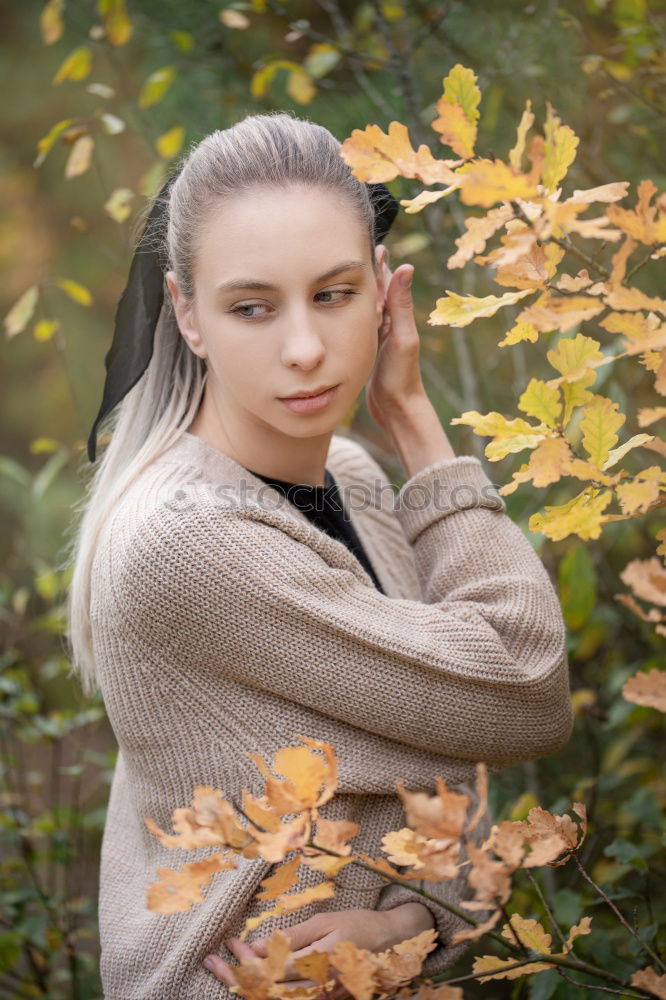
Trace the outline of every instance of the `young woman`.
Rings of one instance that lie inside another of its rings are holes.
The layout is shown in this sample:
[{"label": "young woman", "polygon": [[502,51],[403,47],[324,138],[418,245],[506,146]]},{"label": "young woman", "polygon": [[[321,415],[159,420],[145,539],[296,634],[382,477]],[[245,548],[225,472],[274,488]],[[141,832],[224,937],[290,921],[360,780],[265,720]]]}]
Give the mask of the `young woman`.
[{"label": "young woman", "polygon": [[[164,916],[146,909],[146,889],[159,867],[192,859],[161,847],[143,823],[148,816],[167,829],[174,809],[188,804],[196,784],[210,784],[238,802],[243,787],[260,794],[262,779],[247,753],[270,759],[302,734],[334,745],[340,763],[340,791],[321,813],[361,824],[354,848],[378,857],[383,833],[405,825],[394,779],[433,793],[435,776],[466,783],[480,759],[494,768],[554,752],[568,740],[572,723],[563,619],[547,573],[475,456],[456,456],[421,381],[408,263],[390,272],[383,243],[396,208],[385,188],[356,181],[327,128],[278,112],[249,116],[227,130],[213,132],[193,148],[156,203],[119,306],[101,416],[120,402],[112,436],[92,479],[76,540],[69,608],[69,632],[74,662],[87,689],[99,684],[119,746],[103,845],[100,889],[101,971],[107,1000],[179,1000],[230,997],[230,964],[254,949],[231,940],[264,906],[253,897],[272,866],[239,858],[237,869],[220,874],[190,912]],[[253,938],[289,927],[294,947],[332,949],[340,939],[377,951],[436,924],[441,944],[426,960],[427,973],[448,967],[464,949],[449,942],[461,922],[352,866],[341,873],[335,899],[266,921]],[[371,415],[394,444],[409,478],[396,498],[383,470],[361,444],[336,429],[364,388]],[[452,883],[428,884],[430,891],[457,904],[467,890],[463,875]],[[308,870],[301,878],[303,888],[321,878]],[[156,264],[164,236],[163,270]]]}]

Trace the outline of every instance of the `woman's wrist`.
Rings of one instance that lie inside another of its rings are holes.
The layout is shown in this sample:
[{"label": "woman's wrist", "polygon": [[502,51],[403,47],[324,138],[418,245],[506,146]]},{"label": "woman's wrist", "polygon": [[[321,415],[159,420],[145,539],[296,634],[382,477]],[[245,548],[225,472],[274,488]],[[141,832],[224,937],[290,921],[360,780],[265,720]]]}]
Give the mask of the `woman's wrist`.
[{"label": "woman's wrist", "polygon": [[436,921],[430,909],[419,901],[409,901],[384,912],[390,919],[392,929],[391,933],[395,943],[411,938],[428,929],[436,927]]},{"label": "woman's wrist", "polygon": [[408,478],[413,477],[422,469],[441,460],[457,457],[428,395],[424,393],[416,397],[396,403],[383,423],[384,428],[401,460]]}]

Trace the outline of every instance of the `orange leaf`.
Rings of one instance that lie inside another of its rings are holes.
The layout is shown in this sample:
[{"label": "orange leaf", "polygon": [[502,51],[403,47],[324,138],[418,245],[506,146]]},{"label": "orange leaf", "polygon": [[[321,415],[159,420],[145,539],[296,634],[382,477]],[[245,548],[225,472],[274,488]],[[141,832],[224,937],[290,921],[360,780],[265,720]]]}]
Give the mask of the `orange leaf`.
[{"label": "orange leaf", "polygon": [[536,188],[528,176],[516,172],[501,160],[479,159],[473,162],[467,170],[458,172],[457,176],[462,182],[460,199],[465,204],[489,208],[498,202],[510,201],[517,198],[529,199],[536,196]]},{"label": "orange leaf", "polygon": [[354,129],[351,135],[341,144],[340,153],[347,164],[351,167],[357,179],[367,182],[388,182],[399,176],[407,178],[418,178],[426,184],[440,183],[457,185],[459,178],[450,167],[460,162],[436,160],[426,144],[422,144],[415,153],[406,126],[397,121],[391,121],[386,135],[378,125],[368,125],[364,130]]},{"label": "orange leaf", "polygon": [[443,97],[437,101],[436,108],[439,116],[431,122],[432,129],[440,133],[440,141],[450,147],[456,155],[466,160],[473,156],[477,132],[477,125],[469,121],[462,107],[456,103],[452,103]]},{"label": "orange leaf", "polygon": [[256,898],[263,900],[271,900],[277,898],[290,889],[296,884],[298,877],[298,870],[301,859],[298,857],[280,865],[275,873],[263,880],[259,885],[263,887],[262,891],[256,894]]},{"label": "orange leaf", "polygon": [[622,690],[622,694],[627,700],[639,705],[655,708],[666,713],[666,672],[660,671],[655,668],[646,673],[639,673],[625,683]]},{"label": "orange leaf", "polygon": [[164,867],[156,869],[159,880],[148,887],[147,894],[147,907],[150,911],[167,914],[189,910],[192,904],[203,900],[203,889],[210,881],[216,872],[237,867],[233,860],[227,860],[220,851],[198,862],[185,864],[180,872]]}]

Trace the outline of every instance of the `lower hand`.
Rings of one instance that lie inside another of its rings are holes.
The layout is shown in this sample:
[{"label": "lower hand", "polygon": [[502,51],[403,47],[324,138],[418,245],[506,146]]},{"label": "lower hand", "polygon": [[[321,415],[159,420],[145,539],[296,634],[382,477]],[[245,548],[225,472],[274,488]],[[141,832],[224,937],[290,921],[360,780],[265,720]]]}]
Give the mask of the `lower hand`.
[{"label": "lower hand", "polygon": [[[352,941],[357,947],[373,952],[380,952],[433,926],[434,920],[428,908],[417,901],[404,904],[387,911],[357,909],[319,913],[302,922],[283,929],[283,933],[288,937],[293,954],[285,969],[284,980],[291,989],[298,986],[311,987],[315,984],[309,980],[303,980],[293,966],[293,960],[314,951],[331,953],[340,941]],[[232,938],[228,946],[240,961],[267,955],[267,938],[262,938],[250,945]],[[236,985],[232,967],[218,956],[208,956],[213,961],[207,966],[214,975],[228,986]],[[343,1000],[350,995],[344,986],[337,981],[336,971],[331,969],[331,977],[338,983],[333,991],[327,994],[328,1000]]]},{"label": "lower hand", "polygon": [[[402,264],[392,274],[384,257],[382,264],[382,278],[386,292],[384,311],[384,321],[380,329],[378,351],[374,368],[366,384],[366,402],[371,416],[379,426],[385,427],[389,418],[412,400],[424,397],[425,393],[419,366],[420,340],[415,321],[410,283],[406,287],[401,284],[403,277],[411,279],[415,270],[412,265]],[[376,249],[378,257],[383,255],[385,248],[380,244]]]}]

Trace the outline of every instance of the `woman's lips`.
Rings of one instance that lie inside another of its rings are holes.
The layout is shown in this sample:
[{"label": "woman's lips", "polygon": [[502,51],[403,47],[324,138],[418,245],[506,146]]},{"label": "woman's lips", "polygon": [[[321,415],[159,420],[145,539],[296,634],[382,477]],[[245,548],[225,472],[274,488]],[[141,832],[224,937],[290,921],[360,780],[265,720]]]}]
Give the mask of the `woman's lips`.
[{"label": "woman's lips", "polygon": [[338,387],[337,385],[316,396],[311,396],[295,398],[280,398],[280,401],[292,411],[298,413],[307,413],[316,412],[324,408],[334,397],[337,391]]}]

